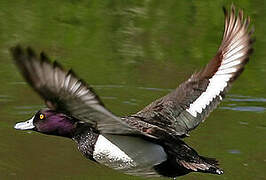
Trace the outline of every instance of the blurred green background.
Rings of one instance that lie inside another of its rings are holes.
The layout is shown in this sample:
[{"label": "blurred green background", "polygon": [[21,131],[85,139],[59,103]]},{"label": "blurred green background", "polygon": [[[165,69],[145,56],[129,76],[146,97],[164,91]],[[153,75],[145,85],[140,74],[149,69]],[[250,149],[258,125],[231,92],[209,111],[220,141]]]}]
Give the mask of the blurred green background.
[{"label": "blurred green background", "polygon": [[184,180],[195,179],[200,180],[221,179],[266,179],[266,74],[266,2],[262,0],[227,1],[219,0],[215,1],[209,0],[202,1],[186,0],[105,0],[101,1],[91,0],[56,0],[52,1],[16,0],[0,0],[0,137],[0,179],[36,179],[111,180],[144,180],[144,178],[128,176],[94,163],[84,158],[78,151],[74,142],[68,139],[40,134],[34,132],[16,131],[12,128],[15,122],[27,119],[36,111],[43,106],[43,102],[24,81],[13,64],[9,52],[9,48],[19,43],[25,46],[31,46],[39,52],[43,50],[53,59],[57,60],[67,68],[72,67],[80,77],[87,81],[96,91],[110,110],[120,116],[136,112],[155,99],[168,93],[198,69],[206,64],[215,54],[219,46],[223,32],[224,20],[222,6],[230,7],[232,2],[244,10],[244,14],[250,16],[255,29],[256,42],[254,46],[255,51],[244,73],[236,82],[225,100],[216,111],[187,138],[186,142],[197,150],[200,154],[217,158],[225,172],[223,176],[195,173],[179,178]]}]

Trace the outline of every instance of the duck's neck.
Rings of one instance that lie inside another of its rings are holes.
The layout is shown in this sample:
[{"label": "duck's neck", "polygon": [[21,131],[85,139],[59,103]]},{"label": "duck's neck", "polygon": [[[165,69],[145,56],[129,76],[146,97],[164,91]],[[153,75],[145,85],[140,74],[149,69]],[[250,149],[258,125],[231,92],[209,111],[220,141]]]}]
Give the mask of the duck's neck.
[{"label": "duck's neck", "polygon": [[85,124],[78,124],[77,128],[76,126],[76,131],[72,138],[78,145],[78,148],[81,153],[87,158],[93,160],[94,160],[93,157],[94,146],[98,138],[99,134],[96,130],[92,128]]}]

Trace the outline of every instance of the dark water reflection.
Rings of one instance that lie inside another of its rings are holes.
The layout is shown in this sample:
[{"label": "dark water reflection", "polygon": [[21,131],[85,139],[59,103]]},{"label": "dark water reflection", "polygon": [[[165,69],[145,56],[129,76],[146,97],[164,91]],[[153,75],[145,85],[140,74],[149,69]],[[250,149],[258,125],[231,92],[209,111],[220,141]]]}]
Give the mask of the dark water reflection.
[{"label": "dark water reflection", "polygon": [[[15,122],[30,118],[33,113],[43,106],[43,102],[22,79],[11,60],[8,49],[18,43],[25,45],[31,45],[39,51],[44,49],[54,59],[58,60],[67,67],[73,67],[77,74],[93,86],[104,102],[114,113],[121,116],[136,112],[152,101],[169,92],[212,58],[216,51],[220,42],[223,28],[223,14],[221,9],[223,5],[229,6],[232,1],[190,1],[184,0],[146,1],[124,1],[120,0],[108,1],[31,1],[12,1],[2,0],[0,4],[0,111],[0,179],[58,179],[125,180],[130,179],[139,180],[144,178],[127,176],[89,161],[82,157],[71,140],[24,131],[16,131],[12,128]],[[191,174],[179,179],[266,179],[266,145],[265,141],[266,133],[266,60],[266,37],[265,33],[266,23],[266,5],[261,1],[248,0],[233,2],[244,9],[245,14],[249,14],[256,28],[256,36],[255,51],[245,71],[235,84],[225,100],[197,130],[192,132],[190,137],[185,140],[203,155],[217,158],[225,171],[225,175],[219,176],[200,174]]]}]

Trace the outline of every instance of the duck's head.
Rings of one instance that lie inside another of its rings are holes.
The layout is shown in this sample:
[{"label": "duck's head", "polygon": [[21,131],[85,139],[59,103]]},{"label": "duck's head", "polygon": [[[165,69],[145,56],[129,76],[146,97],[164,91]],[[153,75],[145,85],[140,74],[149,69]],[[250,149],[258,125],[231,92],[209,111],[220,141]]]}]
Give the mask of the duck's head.
[{"label": "duck's head", "polygon": [[76,121],[75,121],[71,118],[63,113],[59,113],[53,110],[47,109],[43,109],[39,111],[38,111],[31,119],[26,121],[17,123],[14,127],[15,129],[22,130],[31,130],[39,132],[46,134],[53,135],[68,137],[72,137],[76,126]]}]

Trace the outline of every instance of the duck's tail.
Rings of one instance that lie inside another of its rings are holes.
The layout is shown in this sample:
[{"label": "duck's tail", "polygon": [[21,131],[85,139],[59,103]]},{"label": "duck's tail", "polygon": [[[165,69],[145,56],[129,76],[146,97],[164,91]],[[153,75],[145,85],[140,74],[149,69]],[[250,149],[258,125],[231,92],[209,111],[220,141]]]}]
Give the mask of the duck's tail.
[{"label": "duck's tail", "polygon": [[218,162],[215,158],[211,158],[202,156],[198,156],[209,166],[209,169],[205,172],[209,173],[216,174],[220,175],[223,174],[223,170],[218,167],[219,163]]},{"label": "duck's tail", "polygon": [[223,174],[223,170],[218,167],[218,161],[216,159],[212,158],[205,157],[201,156],[198,156],[198,158],[195,158],[194,161],[191,161],[179,160],[178,163],[185,168],[193,172],[200,172],[207,173],[216,174],[220,175]]},{"label": "duck's tail", "polygon": [[223,170],[218,167],[219,163],[218,162],[215,158],[212,158],[201,156],[192,148],[187,145],[184,141],[180,140],[179,139],[179,143],[177,143],[171,148],[172,152],[175,157],[177,163],[180,167],[182,169],[186,172],[200,172],[207,173],[216,174],[220,175],[223,174]]}]

